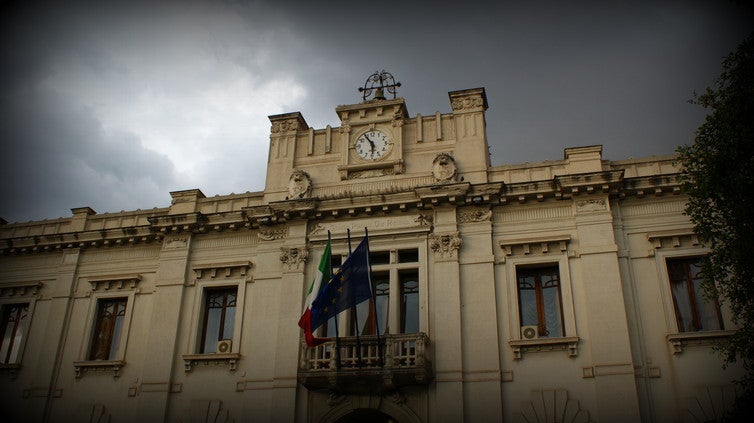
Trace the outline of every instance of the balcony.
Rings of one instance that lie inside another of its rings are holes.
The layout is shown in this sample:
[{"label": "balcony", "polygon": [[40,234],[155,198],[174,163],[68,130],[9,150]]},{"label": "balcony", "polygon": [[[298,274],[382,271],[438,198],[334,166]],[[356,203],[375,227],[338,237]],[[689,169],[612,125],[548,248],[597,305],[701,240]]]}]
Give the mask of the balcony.
[{"label": "balcony", "polygon": [[[431,362],[427,354],[428,336],[422,332],[413,334],[393,334],[381,336],[378,342],[377,336],[361,336],[358,341],[355,337],[341,337],[339,341],[340,349],[339,366],[336,351],[336,343],[335,339],[310,349],[303,343],[298,375],[299,382],[311,390],[329,389],[334,392],[355,394],[378,393],[386,393],[405,386],[428,384],[432,377]],[[380,359],[380,347],[384,358],[384,364]]]}]

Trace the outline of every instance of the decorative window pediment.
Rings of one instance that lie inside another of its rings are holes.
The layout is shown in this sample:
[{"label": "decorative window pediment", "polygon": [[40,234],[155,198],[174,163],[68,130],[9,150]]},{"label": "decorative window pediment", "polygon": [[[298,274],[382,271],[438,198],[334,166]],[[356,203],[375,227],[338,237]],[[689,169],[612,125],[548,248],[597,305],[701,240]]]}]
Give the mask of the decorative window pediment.
[{"label": "decorative window pediment", "polygon": [[240,261],[217,263],[212,263],[200,264],[193,266],[192,270],[194,271],[196,279],[191,282],[196,282],[196,280],[206,280],[238,277],[249,281],[251,276],[250,271],[252,267],[252,262],[247,260],[245,261]]},{"label": "decorative window pediment", "polygon": [[39,282],[31,282],[29,283],[22,283],[8,284],[0,285],[0,298],[7,299],[17,297],[32,296],[36,296],[43,284]]},{"label": "decorative window pediment", "polygon": [[650,257],[654,255],[654,250],[659,249],[663,249],[683,247],[702,247],[697,235],[689,229],[682,229],[680,230],[673,230],[653,232],[647,234],[648,241],[652,244],[652,248],[649,253]]},{"label": "decorative window pediment", "polygon": [[135,289],[142,278],[140,274],[130,274],[126,275],[117,275],[88,279],[93,291],[105,291],[112,290]]},{"label": "decorative window pediment", "polygon": [[565,234],[563,235],[552,235],[540,237],[535,237],[519,239],[502,240],[498,241],[498,244],[505,254],[500,261],[504,262],[507,257],[520,254],[527,255],[534,253],[540,253],[545,254],[549,252],[563,252],[567,251],[568,245],[571,239],[571,235]]}]

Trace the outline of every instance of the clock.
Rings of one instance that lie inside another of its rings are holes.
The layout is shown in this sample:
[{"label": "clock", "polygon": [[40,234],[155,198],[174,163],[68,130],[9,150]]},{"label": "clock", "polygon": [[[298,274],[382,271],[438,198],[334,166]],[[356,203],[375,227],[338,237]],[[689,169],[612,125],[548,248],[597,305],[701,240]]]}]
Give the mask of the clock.
[{"label": "clock", "polygon": [[375,160],[385,156],[387,154],[390,141],[389,136],[380,130],[372,129],[360,135],[356,140],[354,144],[354,148],[359,157],[365,160]]}]

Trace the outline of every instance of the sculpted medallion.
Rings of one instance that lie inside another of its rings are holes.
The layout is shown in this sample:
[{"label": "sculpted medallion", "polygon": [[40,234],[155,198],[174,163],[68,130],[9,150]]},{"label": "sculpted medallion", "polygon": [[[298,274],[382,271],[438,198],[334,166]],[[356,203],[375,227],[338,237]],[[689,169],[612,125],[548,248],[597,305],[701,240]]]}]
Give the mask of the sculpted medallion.
[{"label": "sculpted medallion", "polygon": [[312,185],[310,176],[304,170],[294,170],[289,178],[288,189],[289,197],[286,199],[295,199],[307,197],[311,194]]}]

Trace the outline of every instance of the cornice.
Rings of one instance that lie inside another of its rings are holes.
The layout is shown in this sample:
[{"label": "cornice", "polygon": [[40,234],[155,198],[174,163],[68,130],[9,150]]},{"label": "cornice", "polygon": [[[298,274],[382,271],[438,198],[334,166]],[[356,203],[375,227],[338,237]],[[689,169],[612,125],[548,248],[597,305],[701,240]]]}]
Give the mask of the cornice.
[{"label": "cornice", "polygon": [[630,197],[641,198],[647,196],[676,195],[681,193],[678,173],[626,178],[622,169],[608,171],[556,176],[551,180],[511,183],[496,182],[480,184],[441,182],[419,186],[408,184],[394,187],[395,191],[346,196],[336,196],[323,199],[315,197],[272,202],[264,205],[246,207],[236,211],[209,213],[195,212],[169,215],[161,213],[146,217],[150,225],[145,225],[52,234],[0,238],[0,254],[38,253],[74,248],[86,248],[129,245],[162,241],[166,234],[183,232],[200,233],[215,231],[264,228],[294,220],[366,215],[399,211],[430,209],[442,205],[464,205],[491,206],[542,201],[546,199],[565,200],[578,198],[584,200],[593,195],[618,199]]}]

